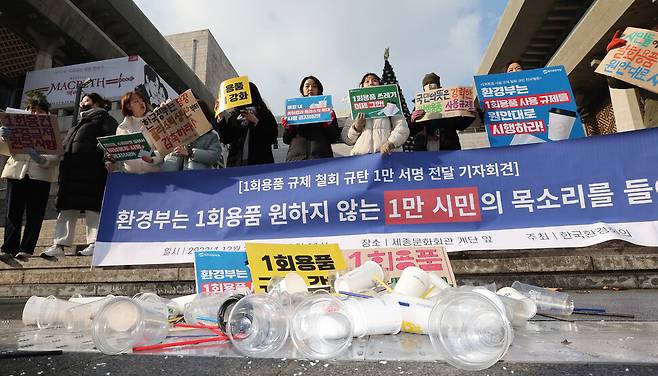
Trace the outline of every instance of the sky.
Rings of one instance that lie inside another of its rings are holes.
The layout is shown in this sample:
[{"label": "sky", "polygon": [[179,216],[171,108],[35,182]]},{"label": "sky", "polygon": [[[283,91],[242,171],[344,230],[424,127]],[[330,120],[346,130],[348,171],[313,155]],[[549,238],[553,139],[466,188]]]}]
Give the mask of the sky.
[{"label": "sky", "polygon": [[134,0],[137,5],[163,35],[167,35],[203,29],[209,29],[239,75],[247,75],[258,87],[266,102],[275,114],[282,114],[286,98],[298,97],[300,80],[305,76],[313,75],[319,78],[324,87],[324,94],[332,95],[335,109],[347,109],[346,99],[348,90],[357,87],[362,76],[368,72],[382,73],[384,48],[390,47],[390,60],[410,109],[412,96],[422,90],[422,78],[426,73],[435,72],[440,76],[442,86],[471,86],[476,71],[508,0],[338,0],[324,1],[300,0]]}]

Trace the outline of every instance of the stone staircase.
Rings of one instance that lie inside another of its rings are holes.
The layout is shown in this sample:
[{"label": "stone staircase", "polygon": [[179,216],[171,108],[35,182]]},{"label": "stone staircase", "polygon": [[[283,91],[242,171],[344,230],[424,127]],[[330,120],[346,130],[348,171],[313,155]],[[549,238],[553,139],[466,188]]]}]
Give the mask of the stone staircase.
[{"label": "stone staircase", "polygon": [[[610,241],[595,246],[575,249],[477,251],[454,252],[449,255],[459,284],[484,284],[492,282],[508,286],[515,280],[542,286],[559,287],[566,289],[600,289],[604,288],[645,289],[658,288],[658,248],[636,246],[622,241]],[[56,260],[47,260],[40,257],[34,257],[25,262],[11,259],[0,261],[0,297],[19,297],[56,295],[66,297],[76,294],[87,296],[112,294],[117,295],[132,295],[141,291],[151,291],[163,295],[180,295],[194,293],[194,272],[192,264],[182,264],[91,268],[91,257],[75,256],[75,251],[84,248],[84,219],[80,219],[76,231],[76,249],[66,249],[67,255]],[[38,254],[51,245],[55,219],[47,219],[44,223],[36,253]]]}]

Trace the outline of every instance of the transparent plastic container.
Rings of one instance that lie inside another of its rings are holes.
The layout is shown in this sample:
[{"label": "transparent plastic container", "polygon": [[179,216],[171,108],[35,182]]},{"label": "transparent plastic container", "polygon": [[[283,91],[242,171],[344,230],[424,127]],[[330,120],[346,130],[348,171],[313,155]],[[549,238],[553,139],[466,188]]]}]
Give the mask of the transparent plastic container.
[{"label": "transparent plastic container", "polygon": [[93,319],[99,310],[107,303],[112,300],[113,296],[109,296],[102,299],[96,300],[88,303],[75,306],[68,309],[65,316],[65,326],[68,330],[76,332],[86,332],[90,331],[93,323]]},{"label": "transparent plastic container", "polygon": [[348,349],[351,344],[353,335],[353,325],[352,320],[344,304],[337,298],[325,293],[318,292],[306,297],[295,309],[291,321],[290,334],[296,349],[306,357],[313,359],[332,359]]},{"label": "transparent plastic container", "polygon": [[289,325],[287,312],[282,305],[275,297],[265,294],[246,295],[234,305],[229,315],[226,325],[226,333],[234,347],[242,354],[255,357],[264,357],[275,353],[283,347],[289,335]]},{"label": "transparent plastic container", "polygon": [[494,294],[485,289],[486,293],[474,291],[472,287],[448,289],[442,291],[429,319],[428,332],[433,346],[442,360],[460,369],[469,370],[481,370],[490,367],[504,356],[513,340],[513,332],[511,324],[507,317],[504,305]]},{"label": "transparent plastic container", "polygon": [[512,284],[512,288],[531,299],[535,302],[537,309],[537,313],[553,314],[560,315],[572,315],[574,308],[574,301],[568,294],[556,291],[553,291],[536,286],[526,284],[516,281]]},{"label": "transparent plastic container", "polygon": [[80,304],[66,300],[59,299],[54,296],[49,296],[43,300],[35,300],[29,309],[35,309],[37,313],[36,320],[37,326],[41,329],[60,327],[65,327],[66,319],[68,309],[79,305]]},{"label": "transparent plastic container", "polygon": [[133,347],[150,345],[162,342],[166,337],[169,331],[168,312],[167,306],[162,302],[141,301],[124,297],[115,297],[105,304],[97,313],[93,320],[92,329],[92,336],[95,346],[102,352],[106,354],[118,354],[131,351]]}]

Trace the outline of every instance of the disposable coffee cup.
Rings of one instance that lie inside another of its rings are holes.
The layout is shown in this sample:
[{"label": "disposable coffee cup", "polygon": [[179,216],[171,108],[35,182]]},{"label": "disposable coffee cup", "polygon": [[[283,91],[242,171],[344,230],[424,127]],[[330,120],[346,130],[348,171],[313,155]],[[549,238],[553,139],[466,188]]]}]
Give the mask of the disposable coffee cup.
[{"label": "disposable coffee cup", "polygon": [[530,144],[541,143],[546,142],[540,138],[537,137],[530,134],[516,134],[510,143],[510,145],[517,145]]},{"label": "disposable coffee cup", "polygon": [[430,300],[404,296],[397,296],[394,294],[397,298],[400,309],[402,321],[401,330],[403,332],[419,334],[428,334],[429,318],[436,302]]},{"label": "disposable coffee cup", "polygon": [[163,303],[167,305],[168,313],[170,318],[174,318],[184,312],[178,310],[178,305],[170,299],[162,297],[154,293],[150,292],[141,292],[133,296],[133,299],[144,301],[148,301],[156,303]]},{"label": "disposable coffee cup", "polygon": [[185,306],[184,313],[185,322],[189,324],[215,324],[217,319],[219,310],[224,301],[234,293],[230,291],[224,291],[217,294],[199,294],[189,303]]},{"label": "disposable coffee cup", "polygon": [[193,301],[194,299],[198,294],[190,294],[182,296],[174,298],[170,300],[174,303],[179,314],[182,314],[185,310],[186,305]]},{"label": "disposable coffee cup", "polygon": [[65,315],[65,319],[64,320],[66,329],[75,332],[86,332],[90,331],[93,323],[93,319],[97,313],[107,302],[111,301],[113,297],[108,297],[107,297],[87,303],[77,305],[68,309]]},{"label": "disposable coffee cup", "polygon": [[544,314],[571,315],[574,309],[574,301],[568,294],[556,291],[549,290],[536,286],[526,284],[516,281],[512,284],[512,288],[534,301],[537,308],[537,313]]},{"label": "disposable coffee cup", "polygon": [[553,141],[568,140],[577,116],[576,112],[558,108],[552,108],[549,110],[548,131],[548,138]]},{"label": "disposable coffee cup", "polygon": [[40,312],[41,312],[42,306],[46,300],[46,298],[35,296],[31,296],[26,303],[23,310],[22,317],[22,321],[24,325],[28,326],[33,325],[37,325],[37,319]]},{"label": "disposable coffee cup", "polygon": [[252,294],[240,299],[233,307],[229,315],[226,325],[226,332],[231,342],[238,351],[244,355],[256,357],[265,357],[275,353],[283,347],[289,335],[289,324],[286,310],[276,298],[267,294]]},{"label": "disposable coffee cup", "polygon": [[509,287],[505,287],[498,290],[496,294],[509,298],[514,299],[522,303],[523,307],[516,308],[520,311],[516,314],[524,318],[525,322],[535,316],[537,312],[537,307],[535,302],[531,299],[522,294],[513,288]]},{"label": "disposable coffee cup", "polygon": [[336,357],[347,349],[351,345],[353,334],[353,322],[344,304],[337,298],[325,293],[316,293],[306,297],[296,308],[291,319],[291,337],[296,348],[302,355],[311,359],[328,359]]},{"label": "disposable coffee cup", "polygon": [[304,293],[308,292],[308,287],[304,278],[300,275],[296,273],[288,273],[283,277],[273,277],[268,284],[267,289],[268,294],[280,294],[287,293],[289,294]]},{"label": "disposable coffee cup", "polygon": [[97,349],[105,354],[118,354],[131,351],[133,347],[152,345],[162,342],[166,338],[169,329],[168,314],[168,308],[164,302],[141,301],[125,297],[115,297],[110,300],[98,311],[93,320],[92,327],[92,338]]},{"label": "disposable coffee cup", "polygon": [[377,335],[396,334],[400,332],[402,323],[402,314],[397,299],[393,296],[389,294],[375,296],[367,299],[355,298],[349,298],[344,301],[345,306],[349,314],[353,321],[355,337],[362,337],[368,335]]},{"label": "disposable coffee cup", "polygon": [[419,267],[412,266],[406,268],[402,271],[401,275],[394,288],[394,292],[397,294],[410,297],[421,297],[431,286],[430,275]]},{"label": "disposable coffee cup", "polygon": [[485,289],[478,291],[474,288],[470,286],[443,290],[430,315],[428,333],[432,344],[439,358],[460,369],[467,370],[483,370],[493,365],[505,355],[513,339],[512,327],[505,310],[504,305],[495,294]]},{"label": "disposable coffee cup", "polygon": [[345,292],[357,292],[371,289],[377,286],[377,283],[375,277],[381,280],[384,280],[384,272],[380,265],[370,259],[360,266],[337,278],[334,283],[334,288],[336,292],[344,291]]},{"label": "disposable coffee cup", "polygon": [[59,299],[54,296],[48,296],[46,299],[37,304],[39,310],[37,314],[36,321],[37,326],[41,329],[60,327],[64,327],[68,309],[80,305],[77,303]]}]

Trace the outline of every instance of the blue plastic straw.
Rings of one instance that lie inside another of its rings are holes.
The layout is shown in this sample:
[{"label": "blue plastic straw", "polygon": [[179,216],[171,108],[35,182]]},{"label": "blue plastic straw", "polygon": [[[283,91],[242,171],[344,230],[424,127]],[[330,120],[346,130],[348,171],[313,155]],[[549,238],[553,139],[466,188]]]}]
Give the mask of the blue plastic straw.
[{"label": "blue plastic straw", "polygon": [[606,311],[606,309],[602,308],[592,308],[576,307],[575,309],[574,307],[574,312],[594,312],[605,313]]},{"label": "blue plastic straw", "polygon": [[367,299],[372,298],[372,296],[361,294],[349,292],[342,291],[338,291],[339,294],[341,294],[349,296],[361,298],[365,298]]}]

